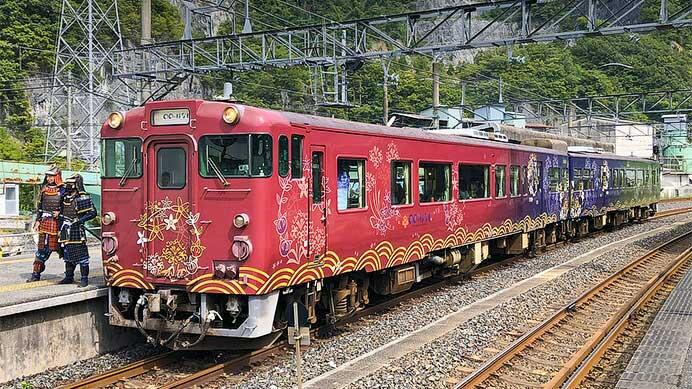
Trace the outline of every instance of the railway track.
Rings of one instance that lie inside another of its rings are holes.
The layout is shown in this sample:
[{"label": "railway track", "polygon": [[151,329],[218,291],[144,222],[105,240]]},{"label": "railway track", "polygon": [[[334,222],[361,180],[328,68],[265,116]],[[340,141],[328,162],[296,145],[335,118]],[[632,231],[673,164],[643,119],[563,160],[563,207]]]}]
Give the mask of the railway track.
[{"label": "railway track", "polygon": [[662,218],[690,212],[692,211],[692,207],[684,207],[686,208],[681,208],[673,209],[662,211],[657,212],[653,217],[649,218],[650,220],[654,220]]},{"label": "railway track", "polygon": [[[500,261],[496,261],[465,274],[440,280],[428,285],[424,285],[356,312],[355,314],[340,321],[338,325],[343,325],[357,320],[364,317],[385,311],[405,301],[431,293],[455,282],[460,282],[469,277],[494,270],[499,267],[511,265],[515,261],[525,259],[525,255],[516,255]],[[261,350],[239,355],[221,363],[205,367],[197,372],[178,379],[167,384],[164,388],[184,388],[209,382],[224,374],[236,372],[249,365],[263,360],[279,351],[288,344],[285,340]],[[175,362],[185,352],[168,352],[159,355],[153,356],[108,372],[90,377],[84,380],[68,384],[60,387],[65,389],[88,388],[100,388],[144,374],[152,369],[161,369]],[[672,216],[692,211],[692,207],[659,212],[650,219],[655,219]],[[559,247],[567,243],[563,241],[547,246],[548,249]],[[312,336],[325,328],[318,328],[310,332]]]},{"label": "railway track", "polygon": [[599,359],[617,333],[643,304],[650,299],[669,277],[682,269],[692,260],[692,231],[669,241],[634,261],[583,294],[578,298],[520,337],[506,348],[462,380],[455,388],[482,387],[503,388],[558,387],[570,379],[569,385],[578,385]]},{"label": "railway track", "polygon": [[614,387],[619,379],[644,336],[668,297],[685,275],[692,267],[692,261],[685,261],[676,266],[665,276],[625,314],[579,367],[575,371],[563,387],[567,388],[586,387]]}]

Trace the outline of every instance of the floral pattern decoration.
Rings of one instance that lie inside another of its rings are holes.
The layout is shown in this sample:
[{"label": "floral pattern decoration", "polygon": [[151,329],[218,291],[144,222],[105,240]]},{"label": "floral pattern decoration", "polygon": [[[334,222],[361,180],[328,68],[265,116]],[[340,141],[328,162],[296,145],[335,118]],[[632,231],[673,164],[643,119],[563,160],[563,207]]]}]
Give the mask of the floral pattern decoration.
[{"label": "floral pattern decoration", "polygon": [[[371,226],[378,235],[384,235],[389,231],[393,230],[397,219],[400,214],[399,209],[392,206],[391,189],[382,190],[379,188],[383,187],[388,188],[388,177],[390,176],[389,165],[391,161],[399,158],[398,150],[395,144],[392,142],[388,144],[386,156],[387,164],[383,164],[382,153],[376,145],[370,150],[368,163],[372,164],[372,169],[366,169],[366,196],[368,207],[371,213],[369,220]],[[377,182],[377,177],[384,177],[385,183],[379,186]]]},{"label": "floral pattern decoration", "polygon": [[[180,198],[174,202],[167,197],[165,199],[146,203],[144,212],[139,218],[137,225],[138,244],[142,255],[140,266],[152,276],[158,278],[167,278],[173,281],[175,280],[188,279],[200,270],[207,269],[199,267],[199,260],[206,248],[202,243],[201,236],[203,232],[199,222],[200,213],[192,213],[189,203]],[[160,252],[150,252],[151,242],[162,242],[162,248]]]}]

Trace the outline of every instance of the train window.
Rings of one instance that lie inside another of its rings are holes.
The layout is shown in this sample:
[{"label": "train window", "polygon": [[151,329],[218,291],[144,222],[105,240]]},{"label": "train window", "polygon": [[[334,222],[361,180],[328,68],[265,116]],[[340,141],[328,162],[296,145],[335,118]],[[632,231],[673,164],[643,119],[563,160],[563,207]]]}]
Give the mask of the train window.
[{"label": "train window", "polygon": [[337,206],[338,210],[361,208],[365,207],[365,160],[338,159],[337,164]]},{"label": "train window", "polygon": [[629,187],[634,187],[636,184],[636,174],[635,170],[631,169],[627,169],[626,172],[626,186]]},{"label": "train window", "polygon": [[250,142],[251,153],[250,157],[251,175],[261,177],[270,176],[272,171],[272,139],[270,135],[261,134],[259,135],[251,135]]},{"label": "train window", "polygon": [[262,134],[229,135],[207,136],[201,137],[199,145],[200,151],[199,155],[200,161],[199,166],[200,174],[204,177],[216,177],[220,175],[224,177],[267,177],[271,175],[272,169],[272,139],[270,135]]},{"label": "train window", "polygon": [[582,178],[582,169],[576,167],[573,171],[574,190],[579,191],[584,190],[584,188]]},{"label": "train window", "polygon": [[132,138],[130,139],[104,139],[102,142],[102,170],[104,178],[139,177],[142,175],[142,141],[139,139]]},{"label": "train window", "polygon": [[561,186],[560,191],[567,191],[569,186],[569,170],[566,168],[562,168],[560,169],[561,173]]},{"label": "train window", "polygon": [[560,169],[556,167],[551,167],[548,172],[549,178],[549,191],[552,192],[559,192],[560,190]]},{"label": "train window", "polygon": [[620,179],[619,183],[620,188],[623,188],[627,186],[627,183],[625,179],[625,169],[618,169],[619,175],[619,179]]},{"label": "train window", "polygon": [[520,195],[520,176],[520,167],[516,165],[512,165],[510,168],[510,196],[516,196]]},{"label": "train window", "polygon": [[640,169],[636,171],[636,186],[641,187],[639,186],[643,186],[644,174],[643,170]]},{"label": "train window", "polygon": [[302,164],[303,144],[303,136],[299,135],[291,135],[291,177],[294,179],[302,178],[303,176]]},{"label": "train window", "polygon": [[391,205],[398,205],[411,204],[411,163],[402,161],[392,161],[391,170]]},{"label": "train window", "polygon": [[322,169],[323,161],[323,152],[313,152],[311,161],[312,179],[312,195],[314,203],[318,203],[322,202],[323,194],[322,183],[323,167]]},{"label": "train window", "polygon": [[157,184],[160,189],[180,189],[185,187],[187,170],[186,165],[186,154],[184,149],[179,147],[171,147],[167,148],[161,148],[156,152],[157,166]]},{"label": "train window", "polygon": [[279,159],[278,164],[278,173],[281,177],[285,177],[288,175],[289,167],[289,152],[288,137],[284,135],[280,135],[278,143],[278,155]]},{"label": "train window", "polygon": [[419,165],[419,202],[424,203],[449,201],[451,197],[450,177],[451,169],[449,164],[421,162]]},{"label": "train window", "polygon": [[593,171],[590,169],[582,169],[581,175],[583,183],[582,187],[583,189],[584,190],[588,190],[593,189]]},{"label": "train window", "polygon": [[495,197],[506,197],[506,165],[496,165],[495,170]]},{"label": "train window", "polygon": [[521,170],[520,181],[521,188],[521,192],[524,196],[528,194],[527,189],[527,166],[522,166]]},{"label": "train window", "polygon": [[537,179],[534,184],[535,184],[535,192],[533,193],[537,193],[542,190],[543,182],[543,162],[539,161],[536,164]]},{"label": "train window", "polygon": [[459,200],[486,198],[490,197],[489,190],[489,166],[485,165],[467,165],[461,164],[459,167]]}]

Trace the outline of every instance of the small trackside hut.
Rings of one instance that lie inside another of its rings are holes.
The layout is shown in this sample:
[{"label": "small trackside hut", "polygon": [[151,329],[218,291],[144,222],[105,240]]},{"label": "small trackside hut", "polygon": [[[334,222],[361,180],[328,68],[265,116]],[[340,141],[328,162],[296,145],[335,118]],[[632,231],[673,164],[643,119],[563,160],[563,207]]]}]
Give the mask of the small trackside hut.
[{"label": "small trackside hut", "polygon": [[[436,134],[417,129],[395,128],[258,108],[235,103],[197,100],[151,102],[127,112],[111,114],[102,128],[103,261],[110,293],[110,323],[137,328],[150,340],[171,348],[204,349],[255,348],[275,340],[286,326],[285,308],[297,301],[306,306],[310,323],[339,321],[369,303],[372,293],[383,295],[401,293],[424,279],[462,273],[477,267],[492,254],[522,254],[591,229],[646,217],[658,199],[657,168],[653,162],[602,155],[592,157],[568,153],[565,148],[518,145]],[[635,169],[635,187],[618,188],[611,175],[603,182],[605,161],[609,169]],[[579,165],[579,176],[569,168],[572,163]],[[647,171],[638,182],[638,170]]]}]

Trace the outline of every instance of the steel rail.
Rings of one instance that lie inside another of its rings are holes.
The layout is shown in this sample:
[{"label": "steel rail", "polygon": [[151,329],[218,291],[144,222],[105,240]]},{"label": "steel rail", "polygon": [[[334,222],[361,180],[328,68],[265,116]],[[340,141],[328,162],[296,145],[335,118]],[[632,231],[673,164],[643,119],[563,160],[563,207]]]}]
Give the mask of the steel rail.
[{"label": "steel rail", "polygon": [[656,220],[656,219],[668,217],[677,215],[690,212],[692,211],[692,207],[687,207],[683,208],[671,209],[658,212],[653,216],[647,219],[650,220]]},{"label": "steel rail", "polygon": [[124,366],[120,368],[108,371],[102,374],[91,376],[83,380],[76,382],[67,384],[59,387],[61,389],[73,389],[80,388],[84,389],[91,388],[100,388],[118,381],[140,375],[153,369],[169,365],[175,361],[178,353],[174,351],[170,351],[158,355],[152,356]]},{"label": "steel rail", "polygon": [[575,388],[579,386],[593,368],[598,363],[609,348],[613,345],[617,338],[627,327],[631,320],[665,285],[673,276],[687,269],[691,257],[689,248],[679,259],[671,264],[666,272],[656,279],[652,279],[646,289],[640,293],[639,299],[624,312],[614,319],[612,324],[608,330],[603,332],[597,342],[588,355],[581,362],[565,368],[565,375],[563,388]]},{"label": "steel rail", "polygon": [[[478,386],[484,381],[495,375],[502,367],[507,366],[509,362],[528,348],[544,335],[550,333],[552,329],[558,328],[561,321],[567,318],[581,307],[586,306],[589,301],[594,299],[599,295],[603,295],[605,290],[636,269],[651,260],[657,255],[674,246],[692,235],[692,230],[674,238],[658,246],[625,266],[582,294],[577,298],[563,307],[539,324],[513,342],[507,347],[467,376],[455,386],[455,389],[474,387]],[[581,358],[585,358],[586,354],[583,348],[579,348],[574,353],[567,365],[574,364]],[[549,383],[544,383],[545,387],[557,387],[563,382],[561,377],[553,376]],[[692,249],[688,247],[675,257],[673,263],[677,262],[680,258],[689,256]],[[671,268],[669,264],[663,272],[657,273],[653,280],[659,279],[663,273]],[[606,322],[606,327],[615,324],[611,319]],[[640,288],[639,296],[643,293],[644,288]],[[591,346],[592,342],[587,342],[586,348]],[[620,314],[622,315],[629,310],[629,308]],[[625,310],[622,307],[619,311]],[[602,331],[602,327],[597,331]]]}]

